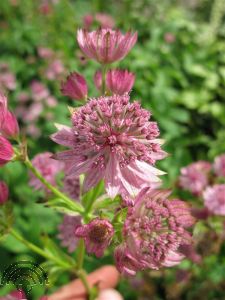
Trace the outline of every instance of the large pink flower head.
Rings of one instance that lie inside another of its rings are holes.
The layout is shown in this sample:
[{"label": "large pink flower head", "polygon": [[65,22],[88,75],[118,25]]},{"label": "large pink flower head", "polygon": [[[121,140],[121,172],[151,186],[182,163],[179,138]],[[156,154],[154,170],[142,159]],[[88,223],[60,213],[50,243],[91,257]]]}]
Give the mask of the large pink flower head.
[{"label": "large pink flower head", "polygon": [[3,181],[0,181],[0,205],[5,203],[8,200],[9,192],[7,184]]},{"label": "large pink flower head", "polygon": [[83,225],[79,227],[75,230],[75,235],[80,238],[84,238],[86,248],[88,253],[93,253],[98,257],[99,257],[103,256],[104,252],[104,251],[109,245],[111,241],[114,234],[114,230],[112,224],[108,221],[109,220],[96,218],[89,223],[85,225]]},{"label": "large pink flower head", "polygon": [[[194,223],[194,218],[191,216],[190,209],[187,204],[180,200],[175,199],[170,201],[168,199],[169,191],[150,190],[147,192],[143,191],[138,195],[133,208],[129,211],[124,225],[123,234],[125,239],[124,244],[117,249],[115,253],[116,264],[120,272],[127,274],[134,275],[138,270],[149,269],[158,269],[164,266],[172,266],[178,264],[184,257],[179,250],[179,247],[184,244],[191,244],[191,234],[185,229]],[[120,258],[124,256],[124,260]]]},{"label": "large pink flower head", "polygon": [[[64,164],[55,160],[51,158],[52,154],[53,153],[47,152],[36,155],[33,159],[32,162],[34,166],[49,183],[53,185],[56,185],[56,177],[59,172],[63,170]],[[44,186],[38,178],[32,173],[30,173],[30,185],[36,189],[42,189],[45,187]]]},{"label": "large pink flower head", "polygon": [[14,153],[13,148],[11,144],[7,139],[0,135],[0,166],[2,166],[11,161]]},{"label": "large pink flower head", "polygon": [[89,32],[84,29],[79,29],[77,33],[77,40],[80,47],[83,52],[88,58],[93,59],[97,61],[102,64],[107,64],[115,62],[120,60],[124,58],[135,44],[137,39],[137,33],[128,32],[124,35],[118,30],[115,31],[110,29],[100,29],[95,31]]},{"label": "large pink flower head", "polygon": [[208,178],[209,173],[211,169],[211,165],[209,162],[205,161],[199,161],[188,165],[188,166],[181,169],[181,174],[179,180],[180,186],[184,189],[188,190],[194,194],[199,195],[205,188],[208,184],[209,179]]},{"label": "large pink flower head", "polygon": [[59,131],[51,137],[57,143],[71,148],[71,150],[62,152],[55,155],[56,159],[63,160],[71,163],[67,174],[75,176],[85,173],[84,190],[87,191],[98,183],[101,179],[105,179],[105,187],[110,197],[114,198],[119,192],[124,191],[131,195],[135,195],[144,187],[157,185],[161,181],[157,176],[165,173],[154,168],[153,166],[157,160],[164,158],[166,154],[160,147],[161,142],[158,138],[159,132],[156,122],[149,121],[150,116],[150,112],[141,108],[139,102],[129,103],[129,95],[119,96],[115,95],[110,97],[102,97],[90,100],[87,104],[73,113],[72,118],[73,127],[69,128],[64,126],[59,127]]},{"label": "large pink flower head", "polygon": [[[106,75],[106,87],[109,92],[113,94],[124,95],[122,94],[128,93],[130,92],[134,84],[135,76],[134,74],[126,70],[114,69],[116,70],[109,70]],[[94,80],[96,87],[100,90],[101,90],[102,82],[102,76],[100,71],[97,71],[95,75]]]},{"label": "large pink flower head", "polygon": [[203,194],[204,203],[208,210],[216,215],[221,215],[225,216],[225,184],[219,184],[209,187],[207,187]]},{"label": "large pink flower head", "polygon": [[76,237],[75,234],[76,229],[80,226],[81,226],[81,217],[77,216],[75,216],[65,215],[62,222],[59,226],[58,228],[59,230],[58,238],[61,240],[61,244],[63,247],[67,247],[69,253],[72,253],[76,248],[78,244],[79,238]]},{"label": "large pink flower head", "polygon": [[215,158],[214,165],[214,170],[217,176],[225,177],[225,154],[218,156]]}]

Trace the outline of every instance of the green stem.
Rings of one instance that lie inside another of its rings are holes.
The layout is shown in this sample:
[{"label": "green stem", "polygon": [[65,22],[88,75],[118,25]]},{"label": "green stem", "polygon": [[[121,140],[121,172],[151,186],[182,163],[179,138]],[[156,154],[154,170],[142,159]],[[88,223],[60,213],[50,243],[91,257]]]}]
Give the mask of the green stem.
[{"label": "green stem", "polygon": [[[73,201],[59,190],[55,187],[50,184],[41,174],[32,164],[28,157],[24,162],[25,164],[32,172],[47,188],[49,190],[54,194],[65,201],[65,203],[69,205],[70,207],[73,206],[74,206],[74,201]],[[83,214],[83,210],[77,206],[76,205],[76,210],[81,214]]]},{"label": "green stem", "polygon": [[84,258],[85,254],[85,247],[84,240],[82,239],[80,239],[78,247],[77,263],[77,266],[78,270],[81,270],[83,267]]},{"label": "green stem", "polygon": [[82,282],[86,290],[89,297],[90,300],[92,293],[93,295],[93,291],[89,284],[87,279],[87,275],[85,271],[83,269],[79,271],[78,270],[77,274],[80,279]]},{"label": "green stem", "polygon": [[102,65],[102,71],[101,69],[102,75],[102,95],[104,96],[106,92],[106,77],[107,65]]},{"label": "green stem", "polygon": [[49,260],[51,260],[55,262],[62,267],[67,269],[71,267],[71,266],[58,259],[54,256],[52,256],[47,253],[37,246],[30,242],[25,239],[15,230],[12,227],[10,230],[11,235],[15,237],[16,239],[22,243],[31,250]]}]

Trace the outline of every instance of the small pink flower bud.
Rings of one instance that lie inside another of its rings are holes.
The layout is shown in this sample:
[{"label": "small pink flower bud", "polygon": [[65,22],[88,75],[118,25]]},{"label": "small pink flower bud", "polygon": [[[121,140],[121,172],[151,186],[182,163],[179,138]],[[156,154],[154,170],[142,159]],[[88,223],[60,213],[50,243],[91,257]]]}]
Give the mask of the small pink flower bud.
[{"label": "small pink flower bud", "polygon": [[9,191],[8,192],[8,187],[5,182],[1,181],[0,182],[0,205],[5,203],[8,199]]},{"label": "small pink flower bud", "polygon": [[61,87],[61,91],[63,95],[67,96],[73,99],[77,99],[78,100],[83,99],[87,97],[88,89],[86,81],[84,77],[79,74],[75,72],[73,72],[68,76],[66,81],[62,83]]},{"label": "small pink flower bud", "polygon": [[104,253],[104,251],[109,245],[114,234],[114,230],[112,224],[108,221],[109,220],[96,218],[97,219],[92,220],[89,224],[80,226],[75,230],[75,233],[76,237],[84,238],[85,243],[87,250],[88,253],[94,253],[97,257],[101,257]]},{"label": "small pink flower bud", "polygon": [[[135,76],[134,74],[126,70],[122,70],[117,69],[113,70],[109,70],[106,75],[106,89],[112,94],[122,95],[130,92],[134,84]],[[95,72],[94,81],[95,85],[99,91],[100,89],[101,91],[102,83],[102,75],[100,71]]]},{"label": "small pink flower bud", "polygon": [[2,136],[0,136],[0,166],[2,166],[9,162],[12,158],[14,153],[13,150],[11,143],[5,138]]},{"label": "small pink flower bud", "polygon": [[7,111],[7,99],[1,92],[0,95],[0,131],[2,126],[2,125],[5,119],[5,118]]},{"label": "small pink flower bud", "polygon": [[92,15],[88,14],[84,16],[83,19],[83,24],[86,29],[89,29],[93,23],[94,21],[94,17]]},{"label": "small pink flower bud", "polygon": [[12,112],[8,111],[7,112],[5,118],[5,119],[2,125],[1,132],[5,137],[10,138],[16,138],[18,136],[19,132],[19,126],[17,120],[15,116]]},{"label": "small pink flower bud", "polygon": [[129,92],[132,88],[134,84],[135,76],[133,73],[129,72],[126,70],[121,70],[117,69],[115,70],[111,70],[107,72],[106,79],[106,85],[110,92],[114,94],[122,95]]}]

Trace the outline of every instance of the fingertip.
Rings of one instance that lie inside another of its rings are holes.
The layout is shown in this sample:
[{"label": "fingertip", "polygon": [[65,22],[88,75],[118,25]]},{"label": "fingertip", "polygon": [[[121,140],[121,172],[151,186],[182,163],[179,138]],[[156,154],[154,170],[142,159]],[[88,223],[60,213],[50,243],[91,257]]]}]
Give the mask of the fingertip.
[{"label": "fingertip", "polygon": [[102,291],[101,291],[97,299],[95,300],[123,300],[123,298],[121,294],[117,291],[113,289],[107,289]]},{"label": "fingertip", "polygon": [[119,280],[120,275],[116,268],[114,266],[110,265],[107,265],[102,267],[88,276],[91,276],[88,278],[92,281],[93,279],[98,285],[98,286],[101,290],[103,289],[114,288],[117,284]]}]

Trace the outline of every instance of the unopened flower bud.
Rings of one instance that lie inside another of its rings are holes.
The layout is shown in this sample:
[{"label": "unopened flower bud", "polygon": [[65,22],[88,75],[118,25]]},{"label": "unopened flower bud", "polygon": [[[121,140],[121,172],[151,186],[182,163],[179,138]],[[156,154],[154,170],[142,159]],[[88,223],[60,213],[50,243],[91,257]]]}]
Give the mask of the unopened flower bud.
[{"label": "unopened flower bud", "polygon": [[79,74],[75,72],[73,72],[68,76],[66,81],[62,83],[61,87],[61,91],[63,95],[70,97],[70,98],[79,100],[84,99],[87,97],[88,89],[86,81],[84,77]]}]

